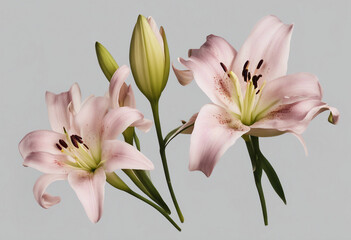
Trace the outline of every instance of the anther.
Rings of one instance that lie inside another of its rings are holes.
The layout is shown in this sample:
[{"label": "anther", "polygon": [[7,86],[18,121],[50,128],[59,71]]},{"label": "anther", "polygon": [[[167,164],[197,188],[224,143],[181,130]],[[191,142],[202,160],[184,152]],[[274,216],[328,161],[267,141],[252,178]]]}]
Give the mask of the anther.
[{"label": "anther", "polygon": [[243,68],[243,69],[247,69],[249,64],[249,61],[247,60],[244,65]]},{"label": "anther", "polygon": [[73,134],[70,138],[73,145],[77,148],[79,148],[76,138],[75,138]]},{"label": "anther", "polygon": [[89,148],[86,144],[82,144],[88,149],[89,151]]},{"label": "anther", "polygon": [[223,68],[224,72],[227,72],[228,70],[224,63],[220,62],[221,67]]},{"label": "anther", "polygon": [[64,140],[60,139],[59,142],[62,147],[67,148],[68,146],[66,142]]},{"label": "anther", "polygon": [[260,88],[256,93],[256,95],[260,92]]},{"label": "anther", "polygon": [[252,73],[248,72],[248,80],[251,80],[251,74]]},{"label": "anther", "polygon": [[82,138],[80,136],[76,135],[72,135],[72,137],[76,139],[80,144],[83,143]]},{"label": "anther", "polygon": [[247,76],[248,70],[247,69],[243,69],[242,74],[242,75],[244,78],[245,83],[247,80]]},{"label": "anther", "polygon": [[261,67],[263,63],[263,59],[261,59],[258,64],[256,70],[257,68],[257,70],[261,68],[259,67]]},{"label": "anther", "polygon": [[61,152],[62,148],[59,144],[57,144],[56,142],[56,146]]}]

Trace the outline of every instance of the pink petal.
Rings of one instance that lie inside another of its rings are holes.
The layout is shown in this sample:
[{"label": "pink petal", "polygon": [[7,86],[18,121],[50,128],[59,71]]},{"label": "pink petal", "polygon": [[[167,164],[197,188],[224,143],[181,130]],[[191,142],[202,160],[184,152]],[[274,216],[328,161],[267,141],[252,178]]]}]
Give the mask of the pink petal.
[{"label": "pink petal", "polygon": [[248,59],[250,63],[249,67],[249,71],[253,74],[260,60],[264,60],[263,64],[257,73],[258,74],[262,74],[262,79],[269,81],[277,78],[286,75],[290,45],[290,41],[292,33],[293,25],[283,24],[276,16],[266,16],[256,24],[247,40],[245,42],[238,53],[234,63],[234,71],[239,78],[243,80],[242,74],[243,66]]},{"label": "pink petal", "polygon": [[135,125],[139,123],[141,128],[145,130],[148,128],[146,127],[151,127],[149,123],[145,123],[149,126],[146,126],[143,122],[139,122],[144,119],[144,117],[142,113],[136,109],[127,107],[121,107],[109,111],[105,117],[104,119],[103,126],[103,138],[106,139],[114,139],[120,134],[127,128],[135,123]]},{"label": "pink petal", "polygon": [[60,180],[65,180],[67,179],[67,175],[55,174],[45,174],[38,178],[33,188],[34,197],[41,207],[45,208],[46,209],[52,206],[57,204],[61,201],[60,197],[51,195],[46,193],[45,192],[46,189],[52,182]]},{"label": "pink petal", "polygon": [[69,170],[65,164],[65,161],[67,161],[67,159],[66,155],[62,154],[53,154],[46,152],[30,152],[24,159],[23,165],[26,167],[30,167],[47,174],[66,174]]},{"label": "pink petal", "polygon": [[59,149],[56,147],[56,143],[61,139],[65,137],[64,135],[53,131],[41,130],[37,130],[39,131],[34,131],[29,133],[23,138],[19,144],[19,150],[21,154],[22,157],[24,158],[29,154],[32,152],[46,152],[55,154],[60,153]]},{"label": "pink petal", "polygon": [[64,92],[59,94],[55,94],[50,92],[46,92],[46,101],[48,110],[49,118],[50,123],[53,130],[57,132],[63,132],[63,127],[70,128],[70,117],[69,106],[71,103],[71,109],[74,111],[78,111],[80,106],[80,90],[78,84],[75,83],[68,92]]},{"label": "pink petal", "polygon": [[227,149],[234,144],[237,139],[250,130],[250,128],[244,125],[224,109],[213,104],[208,104],[203,106],[198,115],[193,132],[191,136],[190,153],[190,161],[189,168],[191,171],[196,170],[202,171],[206,176],[210,176],[215,165]]},{"label": "pink petal", "polygon": [[[134,93],[130,84],[128,87],[125,83],[122,87],[120,95],[119,103],[120,101],[120,106],[125,106],[133,108],[136,108],[135,98]],[[122,92],[123,90],[123,94],[122,96]],[[121,104],[122,103],[124,104]]]},{"label": "pink petal", "polygon": [[78,133],[83,139],[83,140],[96,160],[100,158],[101,145],[100,141],[102,133],[102,123],[105,116],[108,110],[108,106],[109,102],[108,98],[104,97],[90,97],[84,104],[79,112],[76,116],[75,121],[76,119],[76,125],[80,128]]},{"label": "pink petal", "polygon": [[147,19],[148,22],[151,28],[155,35],[155,36],[161,47],[161,49],[164,49],[164,46],[163,39],[160,33],[160,30],[159,30],[157,25],[153,18],[150,15]]},{"label": "pink petal", "polygon": [[153,122],[151,120],[147,119],[143,119],[139,120],[133,123],[131,126],[135,127],[144,132],[148,132],[152,126],[153,124]]},{"label": "pink petal", "polygon": [[232,111],[239,112],[233,99],[235,92],[233,83],[224,71],[220,63],[222,63],[230,70],[236,53],[235,49],[225,40],[217,36],[211,35],[207,37],[207,41],[202,45],[200,49],[191,50],[191,55],[189,60],[179,59],[179,61],[191,71],[197,84],[214,103],[223,107],[231,106],[233,107]]},{"label": "pink petal", "polygon": [[104,165],[107,172],[112,172],[118,169],[134,169],[151,170],[155,168],[152,162],[140,152],[135,148],[129,144],[122,142],[118,140],[107,140],[103,142],[102,161],[106,161]]},{"label": "pink petal", "polygon": [[[109,92],[111,103],[112,108],[118,107],[119,105],[119,96],[121,92],[122,89],[127,87],[125,83],[125,81],[128,76],[130,72],[129,68],[125,65],[123,65],[116,70],[110,81]],[[122,94],[124,93],[123,91]]]},{"label": "pink petal", "polygon": [[76,192],[77,196],[82,204],[89,219],[94,223],[98,222],[101,217],[103,209],[104,195],[104,188],[106,181],[106,176],[103,168],[98,168],[92,173],[81,170],[71,172],[68,176],[68,181],[72,188]]},{"label": "pink petal", "polygon": [[339,113],[337,109],[331,107],[324,103],[319,100],[306,100],[293,103],[279,106],[271,111],[263,118],[249,127],[251,127],[250,135],[258,136],[262,137],[279,135],[285,132],[293,132],[296,134],[302,134],[307,127],[310,121],[315,117],[322,112],[327,110],[331,111],[334,125],[337,123],[339,117]]},{"label": "pink petal", "polygon": [[268,82],[267,83],[262,92],[262,95],[257,107],[256,114],[264,109],[267,110],[262,113],[269,111],[269,107],[270,108],[276,105],[288,104],[296,102],[303,100],[309,99],[322,100],[322,90],[317,78],[315,75],[308,73],[298,73],[284,76]]},{"label": "pink petal", "polygon": [[189,84],[194,78],[193,73],[192,74],[191,70],[180,70],[174,67],[173,63],[172,66],[172,67],[175,74],[180,84],[184,86]]}]

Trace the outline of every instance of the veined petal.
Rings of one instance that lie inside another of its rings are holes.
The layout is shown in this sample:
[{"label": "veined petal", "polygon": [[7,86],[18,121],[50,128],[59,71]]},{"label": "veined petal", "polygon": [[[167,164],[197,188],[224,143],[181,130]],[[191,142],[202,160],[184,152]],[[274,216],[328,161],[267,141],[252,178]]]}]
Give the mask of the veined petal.
[{"label": "veined petal", "polygon": [[53,174],[66,174],[69,170],[65,165],[65,161],[67,161],[67,159],[66,155],[62,154],[53,154],[46,152],[30,152],[24,159],[23,165],[26,167],[30,167],[38,170],[44,173]]},{"label": "veined petal", "polygon": [[193,73],[194,78],[198,85],[212,101],[216,104],[226,108],[229,106],[234,111],[238,113],[239,111],[235,103],[236,93],[233,83],[224,71],[221,65],[222,62],[230,71],[236,53],[235,49],[225,40],[217,36],[211,35],[207,37],[207,41],[202,45],[200,49],[194,49],[190,51],[190,56],[189,60],[185,60],[179,57],[179,61]]},{"label": "veined petal", "polygon": [[263,117],[265,113],[269,112],[271,108],[273,108],[279,105],[289,104],[303,100],[322,100],[322,90],[317,77],[315,75],[308,73],[298,73],[284,76],[268,82],[267,83],[262,92],[262,95],[253,114],[259,118]]},{"label": "veined petal", "polygon": [[329,106],[323,102],[319,100],[305,100],[294,103],[279,106],[272,110],[263,118],[257,122],[250,126],[251,130],[249,134],[256,136],[262,137],[273,136],[279,135],[285,132],[293,132],[297,134],[302,134],[312,119],[322,112],[328,110],[331,112],[334,125],[338,122],[339,114],[337,109]]},{"label": "veined petal", "polygon": [[[128,76],[130,72],[129,68],[125,65],[123,65],[117,69],[111,79],[109,89],[109,94],[111,102],[110,103],[113,109],[114,108],[119,106],[119,98],[122,86],[126,88],[127,86],[123,86],[124,85],[125,85],[125,81]],[[124,93],[125,91],[121,93],[123,94]]]},{"label": "veined petal", "polygon": [[287,69],[287,65],[290,47],[290,41],[292,33],[293,25],[284,24],[276,16],[266,16],[256,24],[247,40],[245,42],[239,51],[234,63],[234,71],[244,83],[241,73],[244,65],[248,59],[250,63],[249,70],[253,74],[255,71],[257,66],[261,59],[265,60],[259,70],[259,74],[262,74],[264,80],[268,81],[286,75]]},{"label": "veined petal", "polygon": [[[120,104],[120,106],[125,106],[133,108],[136,108],[136,105],[134,93],[131,85],[128,86],[125,84],[124,83],[121,89],[119,100]],[[121,104],[122,103],[124,104]]]},{"label": "veined petal", "polygon": [[101,144],[100,140],[102,135],[102,126],[103,120],[107,112],[108,108],[109,100],[105,97],[92,97],[83,104],[81,109],[75,118],[76,122],[79,127],[79,133],[83,140],[88,146],[90,151],[95,159],[100,159]]},{"label": "veined petal", "polygon": [[142,113],[138,110],[133,108],[127,107],[121,107],[109,111],[106,115],[103,122],[103,139],[114,139],[126,129],[133,124],[137,124],[139,123],[141,128],[145,130],[149,127],[151,127],[149,123],[146,123],[149,126],[145,126],[145,123],[140,121],[144,119],[144,117]]},{"label": "veined petal", "polygon": [[103,168],[98,168],[93,173],[80,170],[75,171],[71,172],[68,176],[68,181],[71,186],[76,193],[85,210],[86,213],[90,220],[94,223],[98,222],[101,217],[103,209],[104,195],[104,188],[106,181],[106,176]]},{"label": "veined petal", "polygon": [[52,206],[57,204],[61,201],[60,197],[51,195],[46,193],[46,189],[52,182],[60,180],[65,180],[67,179],[67,175],[57,174],[45,174],[38,178],[33,188],[34,197],[40,206],[46,209]]},{"label": "veined petal", "polygon": [[65,136],[62,134],[53,131],[43,130],[39,130],[28,133],[24,138],[23,138],[19,144],[19,150],[23,158],[26,158],[28,154],[29,154],[33,152],[45,152],[55,154],[59,153],[59,151],[56,145],[61,138],[62,140]]},{"label": "veined petal", "polygon": [[155,168],[152,162],[140,152],[135,148],[129,144],[122,142],[118,140],[107,140],[103,142],[102,160],[105,161],[104,166],[107,172],[112,172],[118,169],[134,169],[151,170]]},{"label": "veined petal", "polygon": [[160,33],[160,31],[156,23],[152,17],[150,15],[147,19],[148,22],[151,28],[155,35],[155,36],[161,47],[161,49],[164,49],[164,45],[162,37]]},{"label": "veined petal", "polygon": [[142,119],[137,121],[132,124],[131,126],[135,127],[144,132],[148,132],[152,126],[153,124],[154,123],[150,120],[148,119],[144,119],[144,118]]},{"label": "veined petal", "polygon": [[207,104],[201,109],[197,118],[193,132],[191,136],[190,153],[190,159],[189,170],[201,170],[206,176],[210,176],[215,165],[227,149],[234,144],[237,139],[250,130],[250,128],[244,125],[224,109],[213,104]]},{"label": "veined petal", "polygon": [[[55,94],[50,92],[46,92],[46,101],[48,110],[49,118],[50,123],[53,130],[57,132],[63,132],[63,127],[70,128],[70,114],[73,114],[79,111],[80,105],[80,100],[81,96],[79,87],[77,83],[75,83],[68,92],[64,92],[59,94]],[[71,112],[69,110],[69,105],[71,102]]]},{"label": "veined petal", "polygon": [[[175,74],[180,84],[184,86],[189,84],[194,78],[193,74],[191,70],[180,70],[174,67],[173,63],[172,66],[172,67]],[[178,61],[180,61],[179,59],[178,57]]]}]

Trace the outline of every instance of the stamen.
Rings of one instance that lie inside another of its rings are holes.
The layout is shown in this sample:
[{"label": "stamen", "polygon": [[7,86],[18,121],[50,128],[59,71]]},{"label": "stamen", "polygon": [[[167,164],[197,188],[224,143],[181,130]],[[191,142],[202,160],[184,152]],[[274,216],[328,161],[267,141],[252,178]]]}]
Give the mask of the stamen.
[{"label": "stamen", "polygon": [[258,64],[256,69],[258,70],[258,68],[259,70],[262,65],[264,61],[262,60],[264,59],[261,59]]},{"label": "stamen", "polygon": [[62,148],[59,144],[57,144],[56,142],[56,146],[61,152]]},{"label": "stamen", "polygon": [[73,145],[77,148],[79,148],[78,143],[75,137],[74,136],[73,134],[70,138]]},{"label": "stamen", "polygon": [[247,69],[249,64],[249,61],[247,60],[244,65],[243,68],[243,69]]},{"label": "stamen", "polygon": [[260,91],[261,89],[260,89],[256,92],[256,96]]},{"label": "stamen", "polygon": [[227,73],[228,70],[224,63],[220,62],[220,64],[224,71],[225,72]]},{"label": "stamen", "polygon": [[262,75],[260,75],[256,76],[258,75],[254,75],[252,79],[252,81],[256,90],[257,86],[257,83],[260,77],[261,79]]},{"label": "stamen", "polygon": [[66,142],[64,140],[60,139],[59,142],[62,147],[67,148],[68,146]]},{"label": "stamen", "polygon": [[247,82],[247,76],[248,70],[247,69],[243,69],[242,74],[243,78],[244,76],[244,81]]},{"label": "stamen", "polygon": [[251,78],[251,74],[252,73],[248,72],[248,79],[250,82]]},{"label": "stamen", "polygon": [[87,148],[88,151],[89,149],[89,147],[85,144],[82,145]]},{"label": "stamen", "polygon": [[72,135],[73,139],[74,137],[81,145],[83,143],[82,139],[83,138],[77,135]]}]

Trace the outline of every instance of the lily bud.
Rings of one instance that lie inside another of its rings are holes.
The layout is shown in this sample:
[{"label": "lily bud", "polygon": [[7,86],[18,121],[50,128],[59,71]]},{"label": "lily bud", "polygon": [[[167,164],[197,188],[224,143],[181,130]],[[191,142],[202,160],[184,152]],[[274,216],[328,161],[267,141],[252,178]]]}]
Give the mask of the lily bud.
[{"label": "lily bud", "polygon": [[108,80],[109,81],[110,81],[113,75],[118,68],[119,67],[118,65],[112,56],[104,46],[98,42],[95,43],[95,48],[98,61],[101,69]]},{"label": "lily bud", "polygon": [[130,50],[130,64],[133,76],[140,91],[145,95],[148,100],[153,102],[158,100],[167,83],[169,74],[170,64],[168,45],[163,27],[161,27],[159,31],[155,22],[152,17],[146,19],[143,15],[139,15],[136,25],[135,25],[131,41]]}]

